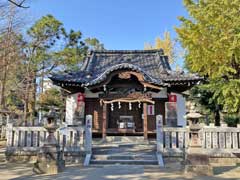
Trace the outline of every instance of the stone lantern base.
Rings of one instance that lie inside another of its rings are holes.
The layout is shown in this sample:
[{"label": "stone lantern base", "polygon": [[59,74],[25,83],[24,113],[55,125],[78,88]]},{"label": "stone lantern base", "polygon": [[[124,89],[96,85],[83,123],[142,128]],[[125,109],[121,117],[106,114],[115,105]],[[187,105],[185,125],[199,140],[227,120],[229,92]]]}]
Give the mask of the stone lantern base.
[{"label": "stone lantern base", "polygon": [[47,144],[42,147],[40,152],[38,155],[37,161],[34,165],[33,171],[38,174],[43,174],[41,173],[48,174],[56,174],[62,171],[64,171],[63,170],[65,166],[65,162],[62,158],[62,154],[61,154],[59,146],[52,144]]},{"label": "stone lantern base", "polygon": [[213,175],[213,171],[212,167],[209,162],[209,158],[208,155],[203,154],[199,153],[190,153],[192,154],[187,154],[185,169],[185,173],[192,173],[200,175]]}]

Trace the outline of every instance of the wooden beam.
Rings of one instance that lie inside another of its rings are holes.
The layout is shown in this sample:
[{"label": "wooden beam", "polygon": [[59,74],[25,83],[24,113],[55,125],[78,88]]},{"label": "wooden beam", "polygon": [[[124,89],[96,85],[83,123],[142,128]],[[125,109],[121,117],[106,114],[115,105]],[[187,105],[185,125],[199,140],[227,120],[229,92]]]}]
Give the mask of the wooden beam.
[{"label": "wooden beam", "polygon": [[144,113],[143,118],[143,124],[144,138],[146,141],[148,138],[148,133],[147,135],[148,130],[147,125],[147,103],[144,103],[143,106],[143,115]]},{"label": "wooden beam", "polygon": [[154,85],[153,85],[149,83],[145,82],[141,82],[141,85],[142,83],[144,87],[148,87],[154,89],[161,90],[164,88]]},{"label": "wooden beam", "polygon": [[106,135],[107,123],[107,104],[103,104],[103,113],[102,128],[102,138],[105,139],[106,139]]}]

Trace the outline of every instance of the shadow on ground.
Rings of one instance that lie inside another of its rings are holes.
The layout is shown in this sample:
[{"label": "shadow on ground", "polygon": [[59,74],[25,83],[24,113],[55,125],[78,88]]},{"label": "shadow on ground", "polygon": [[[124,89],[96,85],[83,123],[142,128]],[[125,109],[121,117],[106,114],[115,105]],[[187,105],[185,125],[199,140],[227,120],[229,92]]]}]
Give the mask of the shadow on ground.
[{"label": "shadow on ground", "polygon": [[[207,176],[196,176],[188,174],[188,175],[183,174],[183,171],[176,170],[171,168],[159,168],[155,166],[132,166],[122,165],[108,166],[100,167],[102,166],[94,167],[83,167],[78,165],[67,166],[64,171],[56,175],[37,175],[33,174],[32,170],[32,166],[29,164],[15,164],[11,163],[4,166],[0,166],[0,174],[5,175],[0,178],[1,179],[24,180],[37,180],[35,179],[44,180],[56,179],[59,180],[110,180],[114,179],[121,180],[147,180],[151,179],[155,180],[159,179],[164,180],[182,179],[183,180],[191,179],[200,180],[231,179],[233,180],[238,179],[240,171],[238,170],[234,176],[233,170],[238,167],[232,168],[234,167],[228,168],[218,169],[216,175],[211,177]],[[223,176],[227,173],[229,175],[227,176]]]}]

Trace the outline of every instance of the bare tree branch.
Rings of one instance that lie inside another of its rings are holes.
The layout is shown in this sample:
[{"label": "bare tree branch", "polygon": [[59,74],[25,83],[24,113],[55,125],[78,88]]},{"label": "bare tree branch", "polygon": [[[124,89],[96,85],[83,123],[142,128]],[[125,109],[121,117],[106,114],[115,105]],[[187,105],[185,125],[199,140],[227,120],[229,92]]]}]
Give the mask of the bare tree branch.
[{"label": "bare tree branch", "polygon": [[25,1],[26,0],[22,0],[22,1],[18,3],[13,0],[8,0],[9,2],[20,8],[29,8],[29,6],[23,6],[23,4]]}]

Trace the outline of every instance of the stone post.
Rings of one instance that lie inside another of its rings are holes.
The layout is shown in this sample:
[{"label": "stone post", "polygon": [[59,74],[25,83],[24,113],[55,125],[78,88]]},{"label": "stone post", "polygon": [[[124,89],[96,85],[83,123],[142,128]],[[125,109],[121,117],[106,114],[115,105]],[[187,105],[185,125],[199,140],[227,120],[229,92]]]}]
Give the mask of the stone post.
[{"label": "stone post", "polygon": [[7,129],[6,133],[7,141],[7,146],[12,146],[12,136],[13,124],[12,123],[8,123],[7,126],[6,130]]},{"label": "stone post", "polygon": [[163,120],[162,115],[157,115],[156,118],[156,129],[157,133],[156,135],[157,137],[156,136],[157,142],[157,152],[163,152]]},{"label": "stone post", "polygon": [[86,120],[85,135],[85,150],[87,153],[91,153],[92,149],[92,117],[93,119],[92,115],[88,115],[86,116]]}]

